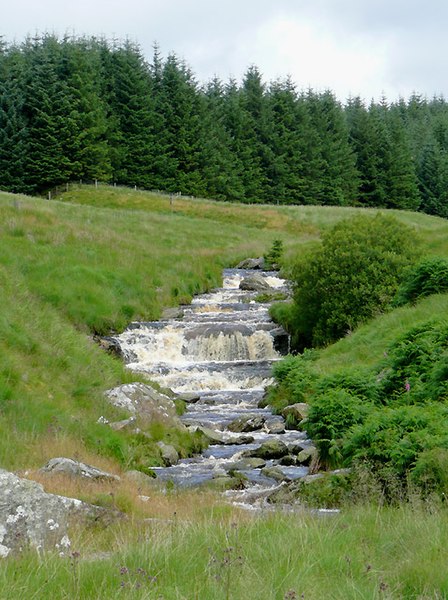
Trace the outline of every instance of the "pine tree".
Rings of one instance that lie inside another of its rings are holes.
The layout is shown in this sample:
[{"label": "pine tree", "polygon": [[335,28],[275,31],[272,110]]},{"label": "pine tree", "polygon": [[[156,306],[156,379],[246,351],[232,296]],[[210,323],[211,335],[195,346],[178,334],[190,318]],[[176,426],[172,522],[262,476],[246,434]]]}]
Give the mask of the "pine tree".
[{"label": "pine tree", "polygon": [[319,204],[350,205],[356,200],[358,189],[358,174],[355,164],[356,159],[349,142],[349,136],[348,127],[342,107],[331,92],[327,91],[318,95],[311,90],[307,94],[306,99],[312,125],[317,135],[318,141],[318,155],[314,158],[313,165],[316,170],[316,178],[315,203]]}]

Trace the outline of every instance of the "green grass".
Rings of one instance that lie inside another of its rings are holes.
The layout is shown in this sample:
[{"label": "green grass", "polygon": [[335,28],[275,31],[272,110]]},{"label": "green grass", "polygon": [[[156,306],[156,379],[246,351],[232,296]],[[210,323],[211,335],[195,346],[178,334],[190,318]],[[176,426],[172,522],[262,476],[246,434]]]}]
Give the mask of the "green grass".
[{"label": "green grass", "polygon": [[448,294],[437,294],[421,300],[415,305],[402,307],[381,315],[374,320],[362,326],[351,334],[321,351],[318,359],[314,364],[322,374],[340,370],[346,365],[352,368],[372,366],[380,362],[390,344],[413,327],[424,323],[433,317],[448,314]]},{"label": "green grass", "polygon": [[40,558],[36,554],[6,561],[0,572],[0,597],[36,600],[51,597],[57,599],[147,598],[218,600],[237,599],[282,600],[286,598],[304,598],[312,600],[435,599],[448,596],[448,580],[445,545],[448,534],[448,513],[434,508],[404,506],[398,509],[365,507],[348,509],[343,514],[324,517],[306,514],[266,515],[249,519],[211,517],[189,521],[176,519],[164,522],[111,527],[107,535],[109,554],[100,554],[101,546],[95,548],[96,533],[78,540],[71,550],[77,554],[62,558],[50,555]]},{"label": "green grass", "polygon": [[[317,242],[321,231],[340,219],[366,209],[331,207],[296,207],[229,204],[200,199],[176,198],[171,206],[168,197],[121,188],[80,186],[70,189],[58,202],[0,193],[0,349],[2,357],[0,381],[0,465],[7,468],[31,468],[64,448],[87,459],[98,454],[109,456],[124,466],[132,462],[128,440],[95,424],[98,416],[119,417],[103,400],[103,390],[131,379],[120,362],[100,352],[88,335],[122,330],[130,320],[159,318],[163,308],[189,301],[194,294],[207,290],[219,284],[222,269],[248,256],[259,256],[268,250],[276,239],[282,240],[289,258],[300,252],[304,245]],[[410,321],[415,318],[413,309],[400,309],[327,350],[322,356],[322,369],[345,360],[374,361],[402,319]],[[399,219],[413,226],[429,252],[448,256],[448,223],[444,220],[419,214],[393,211]],[[419,309],[423,320],[425,311],[446,310],[445,304],[433,306],[434,298]]]}]

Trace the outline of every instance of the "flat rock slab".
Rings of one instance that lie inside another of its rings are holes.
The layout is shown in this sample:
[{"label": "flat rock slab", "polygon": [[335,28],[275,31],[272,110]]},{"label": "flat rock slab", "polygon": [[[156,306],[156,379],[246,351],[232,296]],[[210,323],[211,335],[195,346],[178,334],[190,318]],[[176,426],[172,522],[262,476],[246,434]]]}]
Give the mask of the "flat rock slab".
[{"label": "flat rock slab", "polygon": [[74,477],[80,477],[85,479],[101,481],[108,481],[113,482],[120,481],[119,477],[101,470],[93,466],[67,458],[62,457],[58,457],[50,460],[45,466],[40,469],[41,472],[47,474],[65,474]]},{"label": "flat rock slab", "polygon": [[106,513],[105,509],[87,504],[76,499],[46,493],[40,484],[29,480],[20,478],[14,474],[0,469],[0,557],[5,557],[31,547],[41,550],[48,549],[56,549],[63,555],[70,550],[71,543],[68,534],[68,528],[74,521],[78,522],[98,518]]}]

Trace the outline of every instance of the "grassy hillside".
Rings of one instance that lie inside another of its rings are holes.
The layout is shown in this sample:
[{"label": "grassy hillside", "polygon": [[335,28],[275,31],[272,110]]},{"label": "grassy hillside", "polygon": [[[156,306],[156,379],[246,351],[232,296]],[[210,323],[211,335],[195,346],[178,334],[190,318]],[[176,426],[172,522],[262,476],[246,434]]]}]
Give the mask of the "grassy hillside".
[{"label": "grassy hillside", "polygon": [[[321,231],[336,221],[355,213],[361,209],[330,207],[282,207],[229,204],[197,199],[175,198],[173,203],[165,196],[119,188],[86,186],[68,190],[58,202],[0,193],[0,275],[1,289],[0,347],[2,358],[0,377],[0,425],[3,433],[0,440],[0,464],[7,468],[35,467],[52,456],[66,452],[88,459],[99,454],[125,466],[133,462],[128,439],[95,424],[98,416],[119,417],[103,400],[103,391],[130,378],[118,361],[100,351],[89,335],[123,329],[130,320],[159,318],[163,308],[189,301],[192,295],[219,284],[222,269],[249,255],[259,255],[268,249],[274,239],[282,239],[290,257],[318,238]],[[448,222],[421,214],[396,212],[397,218],[413,226],[430,253],[448,255]],[[344,340],[321,356],[323,368],[327,368],[334,355],[337,363],[358,353],[360,361],[368,360],[375,350],[381,352],[384,336],[377,335],[376,324],[356,338]],[[412,322],[414,311],[439,310],[431,301],[417,309],[400,309],[396,314]],[[387,314],[379,324],[389,336],[397,322],[395,316]]]}]

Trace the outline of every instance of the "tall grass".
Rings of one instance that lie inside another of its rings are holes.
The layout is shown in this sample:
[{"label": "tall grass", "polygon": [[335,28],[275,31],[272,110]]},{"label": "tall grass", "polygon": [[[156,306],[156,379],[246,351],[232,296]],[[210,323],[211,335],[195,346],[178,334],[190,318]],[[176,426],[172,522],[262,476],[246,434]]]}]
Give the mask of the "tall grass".
[{"label": "tall grass", "polygon": [[448,597],[448,583],[444,547],[448,532],[448,514],[435,508],[407,505],[396,509],[368,507],[347,509],[344,514],[323,516],[300,513],[265,515],[249,519],[236,513],[204,518],[180,518],[173,514],[170,519],[116,525],[103,534],[102,545],[95,530],[82,539],[75,537],[71,555],[64,558],[48,555],[42,558],[31,554],[19,560],[8,560],[0,573],[0,597],[52,598],[146,598],[218,600],[236,599],[279,600],[294,598],[343,600],[358,599],[435,599]]}]

